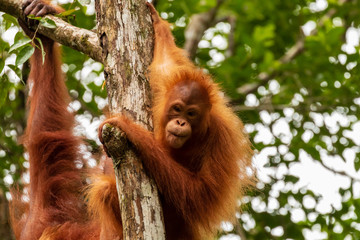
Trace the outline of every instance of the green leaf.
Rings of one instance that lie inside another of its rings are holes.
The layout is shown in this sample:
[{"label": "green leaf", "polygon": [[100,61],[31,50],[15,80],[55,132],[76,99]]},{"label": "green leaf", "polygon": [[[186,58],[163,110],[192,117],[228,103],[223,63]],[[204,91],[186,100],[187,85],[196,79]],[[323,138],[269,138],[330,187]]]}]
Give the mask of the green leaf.
[{"label": "green leaf", "polygon": [[5,101],[8,96],[8,92],[9,86],[8,88],[9,82],[9,80],[7,75],[5,73],[4,75],[0,77],[0,87],[1,85],[0,92],[0,106],[1,106],[5,105]]},{"label": "green leaf", "polygon": [[19,40],[12,45],[9,50],[9,53],[13,52],[15,50],[23,47],[31,42],[31,39],[27,38],[23,38]]},{"label": "green leaf", "polygon": [[21,68],[20,70],[17,66],[10,64],[12,65],[8,65],[9,68],[13,70],[16,75],[22,80],[22,75]]},{"label": "green leaf", "polygon": [[203,5],[209,8],[214,7],[216,6],[217,2],[216,0],[208,0],[206,1],[199,1],[199,5]]},{"label": "green leaf", "polygon": [[359,171],[360,167],[360,158],[358,157],[357,157],[354,162],[354,166],[356,171]]},{"label": "green leaf", "polygon": [[5,59],[1,58],[0,61],[0,75],[5,65]]},{"label": "green leaf", "polygon": [[253,33],[253,37],[256,41],[260,43],[261,42],[266,46],[272,46],[273,44],[273,39],[275,36],[275,25],[273,24],[267,24],[269,25],[261,26],[256,26],[254,31]]},{"label": "green leaf", "polygon": [[[15,25],[18,25],[17,19],[12,16],[8,14],[3,14],[2,16],[4,20]],[[8,29],[7,27],[6,30]]]},{"label": "green leaf", "polygon": [[16,65],[18,66],[24,63],[31,57],[35,50],[34,47],[30,46],[27,46],[21,50],[17,56],[16,61]]},{"label": "green leaf", "polygon": [[62,12],[61,13],[56,15],[56,16],[61,17],[66,17],[70,15],[76,11],[78,10],[76,9],[72,9]]},{"label": "green leaf", "polygon": [[46,19],[41,19],[40,22],[41,25],[47,28],[53,29],[56,28],[56,23],[52,20],[48,18],[44,18]]},{"label": "green leaf", "polygon": [[46,53],[43,46],[42,42],[40,38],[36,38],[36,39],[38,42],[40,46],[40,49],[37,45],[36,47],[37,47],[41,50],[42,56],[42,62],[44,65],[45,60],[45,57]]},{"label": "green leaf", "polygon": [[21,39],[28,38],[28,37],[24,35],[23,31],[18,31],[15,36],[14,38],[14,42],[17,42]]},{"label": "green leaf", "polygon": [[284,179],[285,182],[289,182],[296,183],[299,181],[299,178],[295,176],[290,175],[286,175]]},{"label": "green leaf", "polygon": [[191,11],[190,10],[186,4],[185,2],[181,1],[180,4],[181,7],[186,14],[190,16],[191,15]]},{"label": "green leaf", "polygon": [[36,17],[32,14],[31,14],[27,16],[29,19],[38,20],[40,21],[42,18],[43,17]]},{"label": "green leaf", "polygon": [[33,16],[35,15],[29,15],[28,18],[30,19],[37,20],[41,23],[39,24],[47,28],[52,28],[50,29],[56,28],[56,25],[54,21],[48,18],[38,17]]}]

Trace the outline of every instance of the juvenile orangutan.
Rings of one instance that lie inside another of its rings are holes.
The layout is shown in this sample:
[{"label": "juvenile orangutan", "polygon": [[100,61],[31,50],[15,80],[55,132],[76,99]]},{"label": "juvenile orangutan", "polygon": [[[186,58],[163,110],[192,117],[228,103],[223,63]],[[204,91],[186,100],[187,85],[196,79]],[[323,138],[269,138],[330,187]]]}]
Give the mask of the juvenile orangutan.
[{"label": "juvenile orangutan", "polygon": [[[154,96],[153,112],[154,120],[154,134],[140,127],[125,117],[110,118],[100,126],[100,139],[103,124],[110,124],[120,128],[139,153],[147,171],[155,180],[161,195],[167,239],[173,240],[184,239],[207,239],[217,231],[221,221],[233,218],[237,205],[237,199],[252,182],[252,177],[247,174],[247,169],[251,167],[252,150],[248,138],[244,133],[242,123],[226,104],[217,86],[208,75],[194,66],[181,49],[176,47],[168,24],[159,17],[152,5],[148,4],[152,14],[155,33],[154,59],[150,67],[150,81]],[[43,65],[41,52],[37,47],[31,61],[31,72],[29,78],[32,86],[29,103],[30,107],[25,138],[25,145],[29,154],[30,170],[29,203],[24,203],[15,197],[12,206],[12,223],[17,240],[55,240],[59,239],[80,240],[109,240],[122,239],[122,229],[114,175],[111,171],[105,171],[89,188],[86,201],[84,201],[82,172],[75,164],[82,160],[78,148],[80,140],[72,134],[74,117],[67,109],[69,97],[61,72],[60,54],[54,41],[39,35],[47,56]],[[58,13],[61,9],[53,6],[42,0],[27,0],[23,6],[25,15],[43,16],[50,13]],[[25,32],[32,37],[34,33],[28,29],[26,23],[20,22]]]},{"label": "juvenile orangutan", "polygon": [[176,47],[168,23],[161,19],[152,5],[148,4],[151,11],[155,33],[155,45],[153,62],[150,67],[150,82],[154,95],[153,113],[154,123],[154,134],[135,124],[124,116],[108,119],[99,127],[99,136],[102,141],[102,125],[107,124],[120,128],[125,134],[128,139],[136,148],[142,159],[147,172],[154,178],[161,194],[167,239],[205,239],[215,233],[219,227],[222,220],[233,219],[237,205],[237,200],[246,188],[252,184],[252,176],[247,175],[247,168],[252,169],[251,162],[252,152],[251,145],[240,120],[227,105],[225,100],[221,96],[218,86],[213,82],[210,76],[194,66],[182,49]]}]

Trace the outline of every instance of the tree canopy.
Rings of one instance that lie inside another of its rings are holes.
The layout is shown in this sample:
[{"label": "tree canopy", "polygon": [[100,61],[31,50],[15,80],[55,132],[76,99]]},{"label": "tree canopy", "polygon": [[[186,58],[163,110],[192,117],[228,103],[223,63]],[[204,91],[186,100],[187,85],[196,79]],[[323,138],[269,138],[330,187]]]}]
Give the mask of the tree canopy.
[{"label": "tree canopy", "polygon": [[[173,33],[179,46],[183,46],[198,65],[210,72],[222,87],[232,106],[244,122],[256,151],[253,161],[257,170],[258,182],[256,188],[243,199],[238,199],[242,209],[237,215],[238,222],[234,224],[224,223],[219,239],[289,239],[360,239],[360,125],[359,62],[360,16],[360,0],[297,0],[293,1],[231,0],[186,0],[182,1],[158,0],[154,4],[163,17],[173,24]],[[27,90],[25,85],[29,68],[27,61],[32,52],[23,32],[19,30],[16,19],[8,14],[0,13],[0,177],[1,197],[9,196],[9,188],[16,183],[20,185],[29,180],[26,174],[28,167],[27,156],[19,142],[25,126],[26,113],[25,109]],[[99,146],[96,131],[106,105],[106,92],[102,87],[104,78],[102,65],[83,54],[67,47],[63,47],[63,70],[67,78],[67,85],[72,98],[70,108],[75,112],[77,121],[76,133],[84,138],[88,144],[84,146],[84,153],[94,165]],[[96,23],[93,2],[76,0],[63,5],[63,9],[76,11],[69,12],[68,21],[81,28],[92,29]]]}]

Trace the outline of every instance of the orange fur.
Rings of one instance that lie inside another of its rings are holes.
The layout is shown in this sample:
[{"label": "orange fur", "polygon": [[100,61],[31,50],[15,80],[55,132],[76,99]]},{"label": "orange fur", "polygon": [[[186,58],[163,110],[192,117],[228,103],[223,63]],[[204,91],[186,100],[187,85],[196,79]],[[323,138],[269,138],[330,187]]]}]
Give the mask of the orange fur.
[{"label": "orange fur", "polygon": [[63,80],[60,68],[60,54],[56,45],[48,39],[43,39],[44,48],[46,52],[46,60],[42,66],[42,58],[40,50],[36,49],[31,61],[31,71],[29,79],[32,84],[29,114],[26,133],[24,137],[24,143],[29,154],[30,170],[29,203],[25,203],[19,199],[12,204],[12,212],[18,211],[19,204],[29,204],[23,212],[12,214],[12,220],[16,237],[23,240],[40,239],[99,239],[99,230],[94,221],[90,221],[82,194],[83,184],[81,170],[76,167],[76,162],[81,161],[78,147],[80,143],[79,139],[72,134],[73,121],[73,114],[67,111],[67,107],[69,98],[65,84]]},{"label": "orange fur", "polygon": [[87,193],[88,205],[89,210],[92,214],[92,218],[97,220],[101,225],[100,239],[114,239],[122,237],[122,231],[121,216],[119,208],[118,197],[116,187],[115,175],[93,175],[92,180],[93,183],[89,185]]},{"label": "orange fur", "polygon": [[[167,238],[171,240],[184,239],[203,239],[214,234],[221,221],[233,218],[236,207],[236,200],[252,182],[252,178],[246,174],[247,168],[251,168],[252,149],[242,123],[228,107],[226,101],[221,97],[218,86],[212,81],[210,76],[195,67],[180,48],[176,47],[168,23],[160,19],[153,7],[149,4],[154,23],[155,39],[154,60],[150,67],[150,80],[154,96],[154,105],[153,109],[155,130],[154,135],[125,117],[112,118],[106,121],[122,129],[131,143],[135,145],[142,157],[146,170],[155,180],[160,190],[165,222]],[[67,111],[69,97],[60,70],[60,54],[54,42],[42,36],[47,57],[43,66],[40,50],[36,49],[31,61],[31,72],[29,78],[32,84],[30,108],[25,139],[25,145],[29,154],[30,168],[29,203],[20,200],[21,194],[15,194],[12,206],[12,222],[17,240],[51,240],[64,239],[109,240],[122,239],[122,229],[114,173],[108,169],[113,165],[107,158],[104,173],[92,176],[93,183],[85,189],[88,201],[84,201],[82,173],[75,163],[82,160],[78,151],[80,140],[72,134],[73,115]],[[206,97],[200,96],[201,100],[212,106],[202,110],[203,118],[194,122],[192,135],[180,149],[172,149],[167,145],[165,135],[166,113],[169,100],[173,97],[172,92],[178,85],[184,83],[191,87],[194,82],[206,93]],[[45,6],[43,0],[28,0],[25,10],[33,15],[52,13],[54,8]],[[27,33],[32,33],[22,25]],[[37,4],[42,7],[36,8]]]},{"label": "orange fur", "polygon": [[[247,174],[247,169],[252,168],[251,159],[253,153],[251,145],[240,120],[227,105],[226,101],[221,96],[218,86],[212,81],[211,77],[195,67],[186,56],[183,51],[175,46],[168,23],[160,19],[154,8],[150,5],[154,24],[155,40],[154,58],[150,68],[150,82],[154,95],[153,115],[154,119],[154,135],[123,116],[109,119],[104,122],[119,127],[138,150],[148,173],[154,178],[159,188],[161,195],[167,239],[206,239],[214,234],[219,227],[222,220],[232,220],[237,207],[237,200],[253,182],[253,178]],[[191,138],[179,149],[173,149],[168,146],[165,135],[165,127],[167,123],[167,110],[173,89],[180,84],[190,85],[196,82],[207,94],[205,101],[209,100],[211,108],[206,114],[197,131],[202,133]]]},{"label": "orange fur", "polygon": [[[105,228],[101,229],[99,220],[91,217],[95,215],[89,214],[83,192],[84,188],[83,173],[75,164],[82,161],[78,148],[81,140],[73,135],[74,116],[67,109],[70,98],[61,72],[61,56],[57,45],[52,40],[40,35],[46,53],[44,65],[42,61],[42,53],[37,47],[31,59],[31,71],[29,77],[31,89],[29,101],[30,106],[26,132],[24,138],[24,144],[29,154],[30,172],[29,197],[29,201],[25,203],[20,192],[13,191],[13,200],[10,207],[13,229],[17,239],[23,240],[49,239],[53,240],[67,239],[72,240],[119,239],[122,234],[121,224],[111,224],[111,227],[106,226],[106,234],[102,233]],[[104,175],[103,184],[94,189],[102,194],[89,193],[91,207],[97,202],[96,215],[100,219],[107,219],[107,222],[115,218],[119,219],[119,207],[116,189],[109,190],[109,186],[113,186],[114,176],[109,181]],[[40,0],[29,0],[24,3],[24,12],[38,16],[56,12],[59,8],[55,8]],[[28,35],[34,35],[24,22],[19,22]],[[100,206],[105,203],[112,211]],[[106,181],[112,182],[106,186]]]}]

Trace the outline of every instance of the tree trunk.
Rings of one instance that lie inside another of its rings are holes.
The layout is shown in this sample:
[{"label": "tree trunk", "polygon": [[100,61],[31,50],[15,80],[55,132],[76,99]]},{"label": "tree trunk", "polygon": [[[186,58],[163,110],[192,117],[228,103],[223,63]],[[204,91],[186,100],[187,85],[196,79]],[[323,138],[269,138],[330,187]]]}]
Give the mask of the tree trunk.
[{"label": "tree trunk", "polygon": [[[99,43],[92,32],[74,27],[53,16],[49,16],[58,26],[54,29],[47,29],[39,26],[38,32],[56,41],[85,53],[94,59],[103,63],[107,85],[110,111],[113,115],[120,113],[125,114],[148,129],[152,129],[152,122],[150,110],[151,106],[151,97],[149,83],[145,73],[152,60],[153,38],[153,29],[150,15],[144,0],[131,0],[117,1],[95,0],[97,15],[97,28],[101,49],[99,49]],[[121,155],[118,147],[125,146],[125,142],[118,141],[110,151],[114,157],[115,170],[124,230],[124,239],[165,239],[164,227],[161,208],[157,190],[155,183],[146,176],[140,160],[132,149],[127,149],[125,153]],[[15,0],[0,0],[0,10],[8,13],[16,17],[22,17],[21,1]],[[74,35],[76,39],[69,38]]]},{"label": "tree trunk", "polygon": [[[108,92],[109,107],[112,115],[121,113],[126,115],[149,130],[152,128],[151,107],[151,92],[146,73],[152,59],[153,37],[153,29],[150,15],[144,0],[109,1],[103,0],[95,0],[98,24],[97,29],[103,53],[105,75]],[[116,151],[112,154],[114,163],[124,230],[124,238],[129,240],[138,239],[165,239],[164,227],[157,189],[155,183],[146,176],[140,160],[133,150],[128,148],[123,156],[115,153],[120,150],[115,143],[115,148],[108,149],[110,153]]]}]

